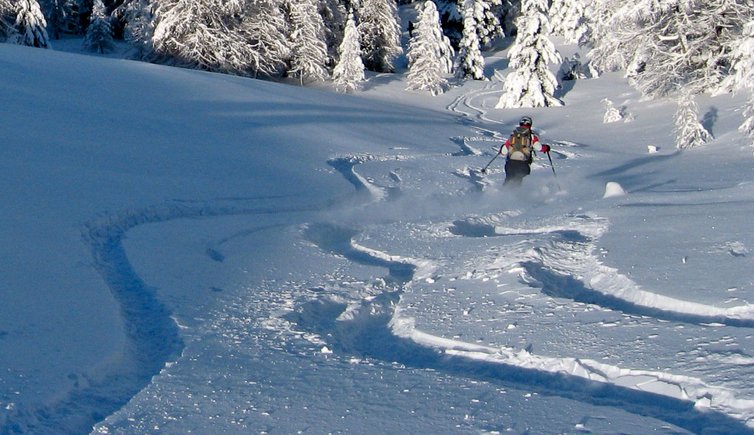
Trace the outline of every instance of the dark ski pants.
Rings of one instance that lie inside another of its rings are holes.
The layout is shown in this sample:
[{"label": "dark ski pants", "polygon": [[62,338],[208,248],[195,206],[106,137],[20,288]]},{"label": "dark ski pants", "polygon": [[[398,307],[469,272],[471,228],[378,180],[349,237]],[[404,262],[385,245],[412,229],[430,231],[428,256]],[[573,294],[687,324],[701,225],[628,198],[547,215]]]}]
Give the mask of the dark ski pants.
[{"label": "dark ski pants", "polygon": [[524,177],[530,174],[531,170],[529,162],[525,161],[513,160],[506,160],[505,167],[506,177],[503,185],[509,185],[516,186],[521,185],[522,181]]}]

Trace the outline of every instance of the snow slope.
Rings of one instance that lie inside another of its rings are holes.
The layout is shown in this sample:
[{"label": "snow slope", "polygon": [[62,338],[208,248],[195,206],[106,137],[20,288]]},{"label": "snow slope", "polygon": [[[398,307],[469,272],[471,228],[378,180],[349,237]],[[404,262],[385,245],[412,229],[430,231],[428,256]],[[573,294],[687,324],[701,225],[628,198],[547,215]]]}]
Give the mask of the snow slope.
[{"label": "snow slope", "polygon": [[[673,102],[643,100],[617,74],[578,82],[563,95],[564,108],[497,110],[505,53],[488,56],[489,82],[468,82],[438,97],[404,91],[403,75],[374,75],[357,96],[126,61],[0,45],[1,94],[7,109],[2,122],[2,277],[0,313],[0,424],[1,433],[177,433],[194,432],[529,433],[754,432],[754,277],[751,272],[749,218],[754,210],[751,150],[736,130],[742,97],[700,98],[705,123],[717,139],[713,146],[681,153],[673,151]],[[553,145],[553,165],[541,155],[522,190],[502,190],[502,161],[493,162],[486,176],[479,173],[521,114],[531,114],[542,140]],[[605,97],[632,115],[624,122],[602,124]],[[604,195],[610,182],[619,185],[619,195]]]}]

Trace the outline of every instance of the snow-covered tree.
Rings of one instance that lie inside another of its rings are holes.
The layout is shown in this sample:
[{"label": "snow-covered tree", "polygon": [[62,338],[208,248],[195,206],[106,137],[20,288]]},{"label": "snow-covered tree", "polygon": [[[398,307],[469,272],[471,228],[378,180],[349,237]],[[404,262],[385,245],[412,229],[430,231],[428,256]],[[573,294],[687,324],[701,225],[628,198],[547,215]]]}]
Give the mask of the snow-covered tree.
[{"label": "snow-covered tree", "polygon": [[732,63],[731,74],[727,77],[723,83],[724,90],[730,90],[734,91],[742,89],[750,89],[754,90],[754,18],[744,25],[741,37],[732,41],[731,55]]},{"label": "snow-covered tree", "polygon": [[23,45],[44,48],[48,48],[49,44],[48,36],[46,30],[46,20],[37,1],[35,0],[18,0],[16,12],[15,27],[16,35],[13,42]]},{"label": "snow-covered tree", "polygon": [[503,35],[513,35],[517,32],[515,22],[520,14],[521,2],[513,0],[503,0],[502,3],[494,8],[496,15],[499,19]]},{"label": "snow-covered tree", "polygon": [[582,44],[591,48],[588,55],[590,65],[600,74],[607,71],[614,71],[623,68],[627,62],[622,52],[616,49],[616,45],[619,44],[619,40],[615,38],[611,28],[611,23],[616,10],[623,5],[623,0],[590,0],[589,13],[585,16],[587,24],[587,31],[583,38]]},{"label": "snow-covered tree", "polygon": [[361,58],[361,53],[359,41],[359,35],[352,12],[347,21],[342,42],[339,48],[339,60],[334,69],[333,74],[333,81],[339,91],[346,92],[351,92],[359,88],[360,84],[365,80],[365,68]]},{"label": "snow-covered tree", "polygon": [[[627,69],[631,83],[646,95],[655,96],[667,95],[683,88],[690,88],[692,93],[699,93],[718,86],[731,67],[730,41],[738,38],[744,23],[754,15],[750,0],[639,0],[616,7],[600,28],[597,38],[593,38],[595,49],[591,56],[596,65],[604,70]],[[613,0],[595,0],[599,3],[614,6]]]},{"label": "snow-covered tree", "polygon": [[219,0],[167,0],[159,3],[156,13],[157,23],[154,30],[153,43],[155,54],[169,62],[173,62],[180,65],[214,71],[240,73],[248,67],[246,56],[250,53],[244,41],[237,40],[235,29],[238,24],[238,17],[243,13],[243,0],[233,0],[226,2]]},{"label": "snow-covered tree", "polygon": [[[50,36],[56,40],[60,39],[60,35],[62,31],[62,27],[64,24],[66,14],[63,8],[64,4],[64,0],[49,0],[47,7],[44,11],[45,17],[46,15],[48,36]],[[44,4],[40,5],[44,8]]]},{"label": "snow-covered tree", "polygon": [[463,4],[461,11],[463,18],[463,29],[455,65],[456,77],[461,78],[465,78],[469,77],[475,80],[481,80],[485,79],[484,72],[485,60],[481,53],[480,41],[479,34],[480,24],[483,14],[481,3],[477,0],[463,0]]},{"label": "snow-covered tree", "polygon": [[156,23],[152,40],[153,50],[148,57],[155,60],[206,70],[245,75],[273,75],[281,72],[289,55],[285,34],[286,25],[278,4],[267,0],[256,0],[248,3],[244,0],[161,0],[156,10]]},{"label": "snow-covered tree", "polygon": [[675,116],[676,134],[676,147],[680,149],[686,149],[700,146],[710,141],[713,138],[700,122],[698,114],[698,107],[695,102],[693,94],[689,90],[681,91],[678,103],[678,108]]},{"label": "snow-covered tree", "polygon": [[448,38],[443,34],[440,24],[440,19],[435,5],[431,0],[427,0],[419,17],[413,36],[410,41],[407,55],[409,63],[409,71],[407,77],[409,90],[427,90],[436,95],[443,92],[447,82],[445,75],[451,73],[453,49]]},{"label": "snow-covered tree", "polygon": [[0,0],[0,16],[8,16],[15,11],[15,10],[10,0]]},{"label": "snow-covered tree", "polygon": [[553,73],[549,71],[548,63],[561,63],[561,58],[549,38],[549,23],[546,15],[547,7],[547,0],[523,0],[522,14],[517,20],[518,33],[515,41],[508,54],[510,71],[506,77],[503,86],[503,92],[496,106],[498,108],[561,106],[562,102],[554,96],[557,86],[557,82]]},{"label": "snow-covered tree", "polygon": [[239,40],[245,41],[251,51],[247,53],[246,62],[253,76],[275,76],[282,73],[290,56],[290,47],[285,36],[288,31],[286,22],[281,10],[281,0],[249,0],[241,24]]},{"label": "snow-covered tree", "polygon": [[489,45],[498,37],[503,36],[503,30],[499,19],[495,12],[502,4],[502,0],[477,0],[475,10],[477,26],[477,32],[481,46],[485,47]]},{"label": "snow-covered tree", "polygon": [[16,32],[13,23],[15,19],[15,9],[9,0],[0,0],[0,41],[14,40],[16,37]]},{"label": "snow-covered tree", "polygon": [[454,47],[457,47],[462,37],[463,22],[463,18],[460,12],[460,6],[458,3],[459,0],[434,0],[439,14],[444,34],[450,39],[451,43]]},{"label": "snow-covered tree", "polygon": [[[61,34],[78,35],[83,35],[85,32],[84,24],[89,22],[89,11],[91,11],[93,0],[38,0],[47,22],[47,31],[49,36],[53,39],[60,39]],[[123,0],[103,0],[105,4],[106,8],[113,5],[113,2],[118,3]],[[15,4],[18,0],[10,0]]]},{"label": "snow-covered tree", "polygon": [[586,14],[586,7],[585,0],[552,0],[548,15],[550,20],[553,34],[563,36],[568,42],[580,44],[583,43],[588,32]]},{"label": "snow-covered tree", "polygon": [[333,67],[333,60],[338,57],[338,49],[343,38],[343,33],[346,22],[346,11],[344,3],[337,0],[319,0],[319,11],[325,26],[325,39],[328,49],[328,65]]},{"label": "snow-covered tree", "polygon": [[323,20],[318,10],[318,0],[292,0],[288,4],[291,31],[290,35],[291,47],[291,66],[289,73],[300,78],[302,84],[307,80],[323,81],[329,76],[326,68],[327,60],[327,46],[325,42],[325,33]]},{"label": "snow-covered tree", "polygon": [[754,146],[754,92],[752,92],[743,113],[744,118],[744,122],[739,126],[739,131],[747,135],[752,141],[752,146]]},{"label": "snow-covered tree", "polygon": [[732,73],[724,82],[724,88],[735,91],[743,90],[749,92],[750,96],[743,113],[744,117],[744,121],[739,128],[740,131],[748,136],[753,140],[752,144],[754,147],[754,20],[751,20],[744,26],[743,33],[740,39],[736,41],[731,56],[733,60]]},{"label": "snow-covered tree", "polygon": [[154,32],[154,2],[151,0],[130,0],[122,4],[113,11],[113,16],[124,23],[123,34],[124,40],[127,42],[135,49],[137,58],[142,58],[148,53],[152,51],[152,39]]},{"label": "snow-covered tree", "polygon": [[101,53],[101,54],[112,50],[114,46],[113,34],[109,18],[105,12],[105,7],[102,0],[94,0],[92,13],[90,17],[90,21],[83,44],[87,49]]},{"label": "snow-covered tree", "polygon": [[378,72],[394,72],[394,60],[403,52],[400,42],[401,30],[395,0],[359,0],[358,5],[358,16],[359,22],[358,29],[360,37],[363,62],[367,69]]},{"label": "snow-covered tree", "polygon": [[85,30],[83,24],[85,21],[84,16],[85,16],[84,12],[88,9],[88,5],[82,5],[83,0],[60,0],[61,14],[62,12],[61,20],[58,24],[62,33],[74,35],[83,35]]},{"label": "snow-covered tree", "polygon": [[605,112],[603,116],[603,123],[611,123],[621,121],[624,117],[623,110],[616,108],[611,100],[605,98],[601,101],[605,108]]},{"label": "snow-covered tree", "polygon": [[574,55],[563,60],[559,69],[556,77],[559,83],[567,81],[590,78],[591,76],[588,66],[583,65],[579,53],[574,53]]}]

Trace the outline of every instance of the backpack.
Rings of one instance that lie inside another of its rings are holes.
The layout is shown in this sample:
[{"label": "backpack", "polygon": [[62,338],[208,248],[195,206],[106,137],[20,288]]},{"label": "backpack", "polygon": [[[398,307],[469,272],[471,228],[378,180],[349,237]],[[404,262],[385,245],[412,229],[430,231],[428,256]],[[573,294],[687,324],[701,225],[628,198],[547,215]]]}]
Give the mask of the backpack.
[{"label": "backpack", "polygon": [[511,135],[509,140],[510,146],[508,150],[508,159],[513,160],[532,162],[533,147],[532,146],[532,133],[529,128],[521,127],[517,127]]}]

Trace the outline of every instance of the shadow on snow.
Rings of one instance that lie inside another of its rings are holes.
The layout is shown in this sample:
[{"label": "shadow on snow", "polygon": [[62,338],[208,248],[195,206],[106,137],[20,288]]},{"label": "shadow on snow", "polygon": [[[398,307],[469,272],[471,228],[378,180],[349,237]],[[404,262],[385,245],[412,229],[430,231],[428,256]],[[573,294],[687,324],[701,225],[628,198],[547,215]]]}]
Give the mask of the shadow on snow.
[{"label": "shadow on snow", "polygon": [[[340,353],[361,356],[390,363],[397,362],[409,367],[434,370],[458,376],[522,387],[545,395],[562,397],[599,406],[614,406],[635,414],[656,418],[697,433],[754,433],[752,429],[740,421],[723,413],[696,409],[693,402],[611,384],[588,380],[581,377],[527,368],[500,362],[488,362],[444,354],[441,350],[417,344],[409,339],[396,336],[389,327],[402,292],[400,288],[396,291],[386,292],[370,300],[363,300],[357,309],[337,301],[318,299],[306,303],[284,318],[300,328],[328,340],[328,346]],[[392,261],[358,249],[351,242],[356,230],[325,224],[319,224],[308,227],[304,236],[324,250],[364,265],[386,267],[389,271],[389,279],[403,286],[412,280],[415,268],[404,261]],[[586,289],[583,284],[571,278],[557,276],[535,262],[524,263],[527,271],[543,283],[543,291],[554,296],[594,302],[628,311],[635,309],[642,315],[654,310],[641,307]],[[575,231],[565,231],[560,236],[568,239],[579,240],[585,236]],[[660,312],[656,315],[679,316],[685,321],[693,320],[689,316]],[[348,309],[350,316],[347,320],[338,319]],[[722,320],[700,318],[695,321]]]},{"label": "shadow on snow", "polygon": [[286,316],[286,319],[294,323],[303,330],[315,333],[329,341],[328,345],[338,353],[356,355],[390,363],[397,362],[405,366],[418,369],[429,369],[457,376],[532,390],[542,395],[562,397],[594,405],[618,407],[629,412],[658,419],[697,433],[753,433],[754,431],[739,420],[718,412],[697,410],[692,402],[594,381],[571,375],[537,370],[504,363],[479,361],[445,354],[439,350],[420,345],[408,339],[395,336],[389,326],[394,306],[399,300],[401,291],[383,294],[368,303],[364,302],[356,317],[345,321],[336,319],[347,309],[346,304],[327,300],[317,300],[306,303],[297,311]]}]

